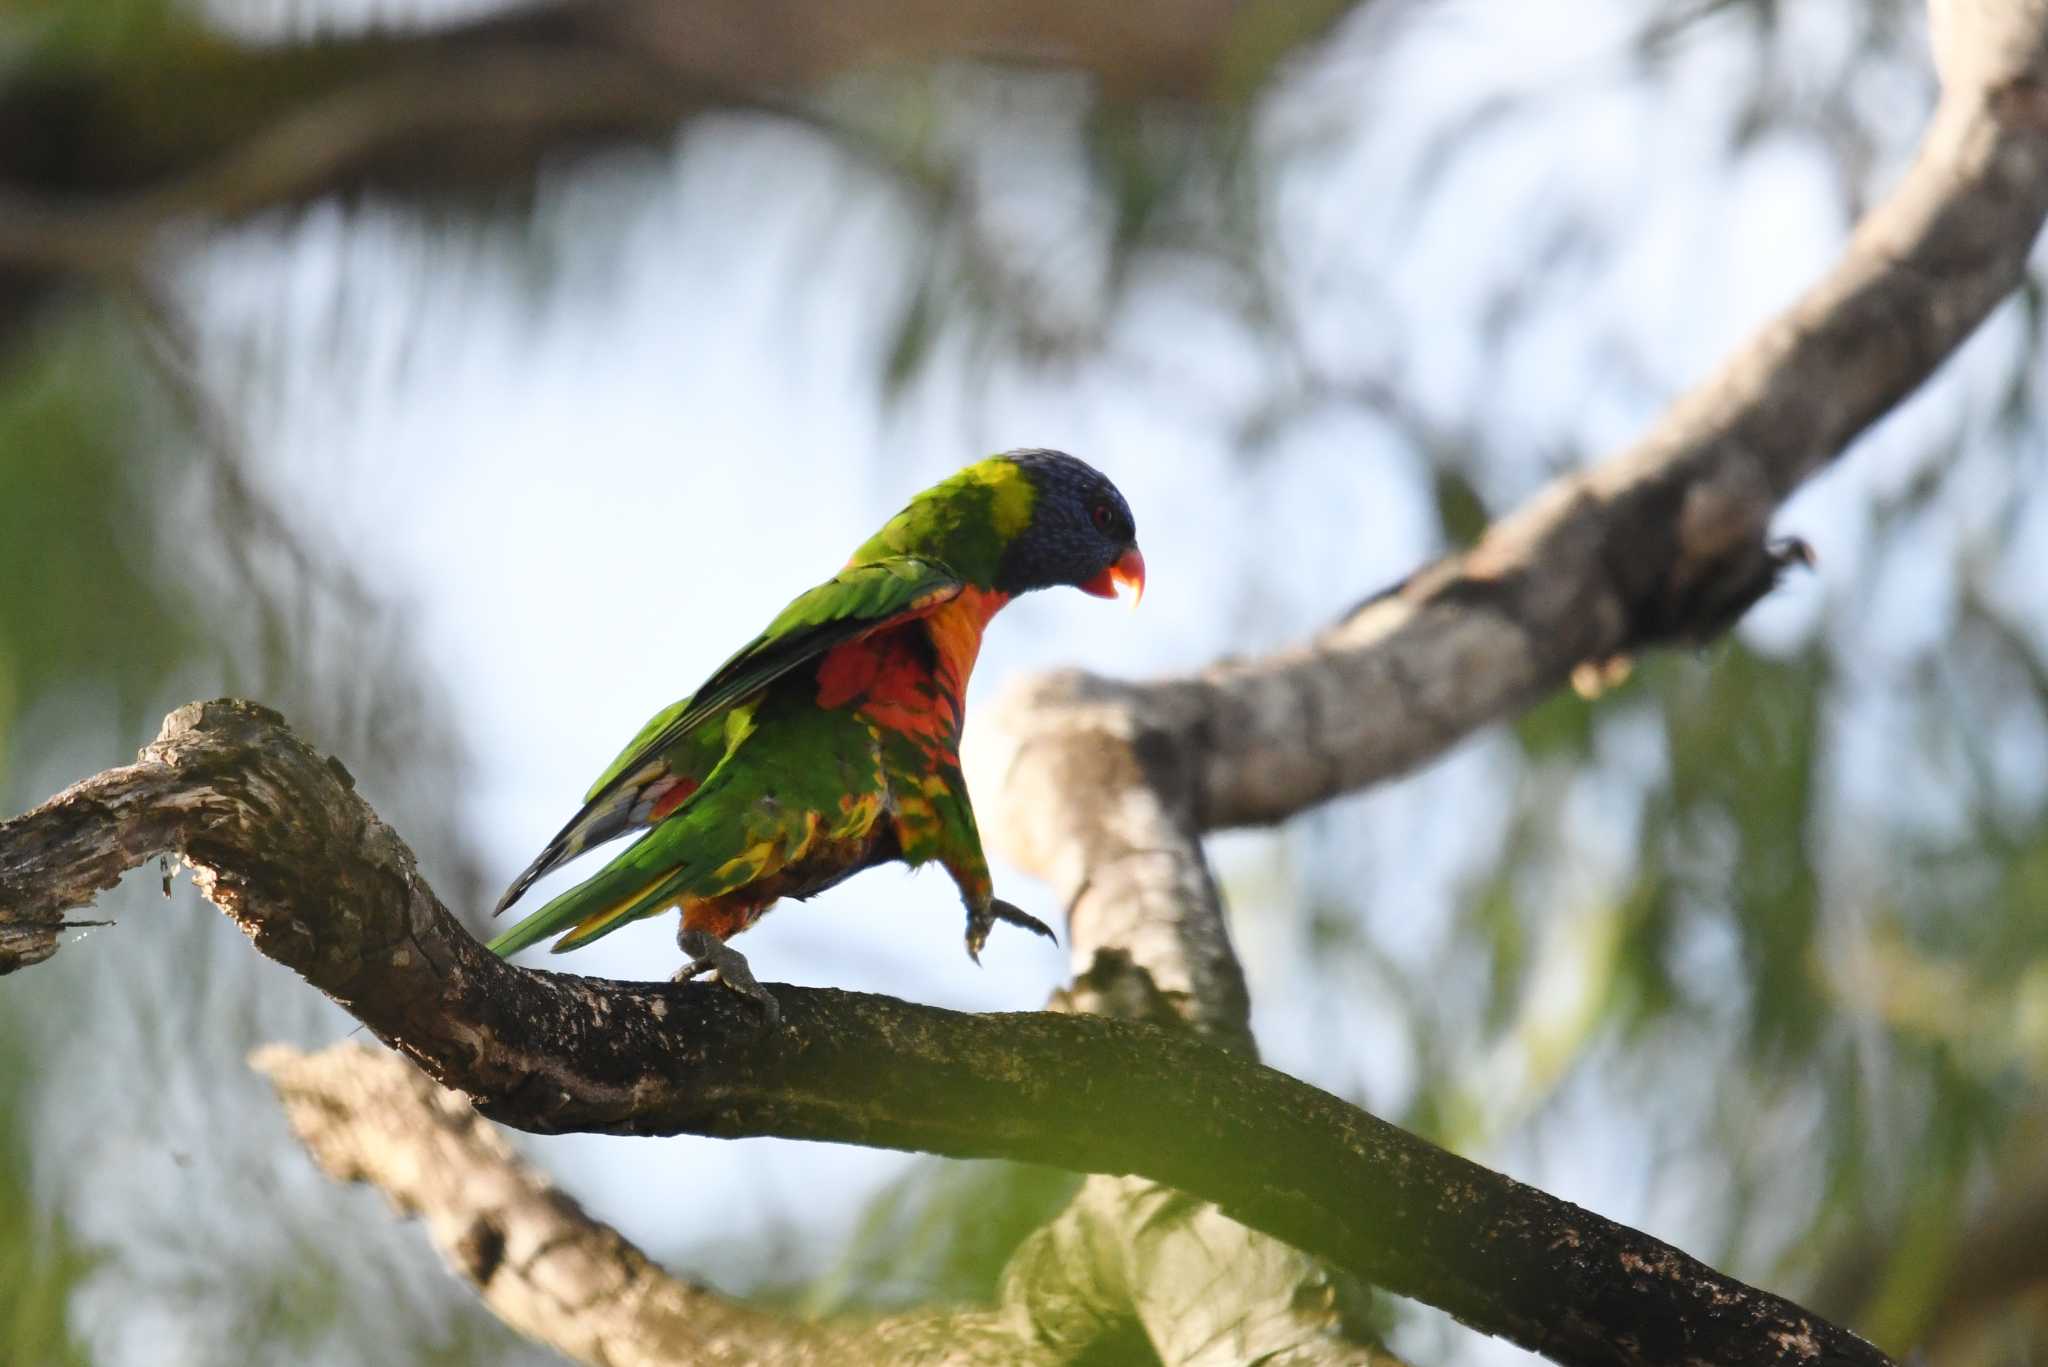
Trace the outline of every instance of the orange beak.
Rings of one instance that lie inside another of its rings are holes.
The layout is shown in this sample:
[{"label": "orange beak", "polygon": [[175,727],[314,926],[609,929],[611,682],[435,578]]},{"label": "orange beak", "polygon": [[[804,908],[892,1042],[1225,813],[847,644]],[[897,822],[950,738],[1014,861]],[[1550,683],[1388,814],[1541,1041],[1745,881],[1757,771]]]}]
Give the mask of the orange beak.
[{"label": "orange beak", "polygon": [[1134,610],[1143,596],[1146,579],[1146,564],[1140,551],[1134,544],[1099,575],[1080,586],[1083,591],[1102,598],[1119,597],[1126,588],[1131,591],[1131,605]]}]

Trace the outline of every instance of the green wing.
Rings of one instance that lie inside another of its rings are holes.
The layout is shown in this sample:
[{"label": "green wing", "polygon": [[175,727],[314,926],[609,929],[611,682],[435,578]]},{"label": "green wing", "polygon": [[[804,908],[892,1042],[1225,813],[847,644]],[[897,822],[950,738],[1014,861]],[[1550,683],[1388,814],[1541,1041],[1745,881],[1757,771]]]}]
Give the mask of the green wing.
[{"label": "green wing", "polygon": [[756,694],[769,683],[836,646],[928,612],[959,595],[964,584],[944,565],[913,557],[894,557],[852,566],[793,600],[765,631],[718,668],[695,693],[654,716],[586,794],[586,803],[598,800],[608,788],[700,726]]},{"label": "green wing", "polygon": [[496,910],[502,912],[544,873],[577,853],[630,827],[631,802],[614,800],[640,786],[650,765],[660,764],[666,774],[669,754],[695,732],[729,713],[778,679],[834,647],[929,612],[961,594],[963,583],[947,566],[917,557],[897,556],[853,565],[792,601],[763,632],[718,668],[695,693],[656,714],[590,788],[582,808],[510,887]]}]

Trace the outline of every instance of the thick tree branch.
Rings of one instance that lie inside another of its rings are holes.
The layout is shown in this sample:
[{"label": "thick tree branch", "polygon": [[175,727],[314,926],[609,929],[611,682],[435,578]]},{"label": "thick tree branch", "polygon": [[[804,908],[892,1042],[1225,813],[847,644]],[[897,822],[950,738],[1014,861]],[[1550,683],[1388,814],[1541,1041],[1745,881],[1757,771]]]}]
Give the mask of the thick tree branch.
[{"label": "thick tree branch", "polygon": [[1723,1277],[1677,1250],[1446,1153],[1309,1086],[1179,1031],[1082,1015],[969,1016],[861,994],[778,986],[784,1024],[768,1032],[748,1005],[712,985],[619,983],[525,970],[497,959],[468,935],[420,879],[409,850],[354,793],[339,765],[312,752],[264,708],[220,701],[180,708],[137,764],[92,777],[0,829],[0,913],[19,964],[47,955],[51,923],[161,851],[175,854],[264,954],[296,970],[486,1115],[528,1130],[810,1138],[1140,1175],[1213,1203],[1226,1215],[1393,1291],[1416,1297],[1564,1363],[1884,1363],[1870,1345],[1778,1298]]},{"label": "thick tree branch", "polygon": [[[225,707],[180,716],[141,766],[100,776],[0,832],[0,966],[29,964],[54,949],[54,917],[156,849],[178,849],[267,954],[293,965],[487,1112],[528,1127],[805,1135],[1137,1173],[1214,1201],[1226,1215],[1564,1361],[1882,1361],[1868,1346],[1776,1299],[1723,1279],[1667,1247],[1454,1159],[1300,1084],[1183,1038],[1105,1022],[956,1017],[870,998],[782,989],[787,1028],[764,1037],[720,995],[530,975],[481,954],[418,882],[402,844],[259,716]],[[1919,161],[1827,279],[1620,458],[1551,489],[1464,554],[1427,569],[1288,655],[1139,689],[1071,675],[1037,683],[1009,703],[1005,835],[1019,861],[1052,877],[1072,901],[1078,978],[1070,1005],[1191,1023],[1248,1055],[1243,986],[1197,837],[1204,829],[1269,820],[1408,767],[1548,689],[1581,663],[1721,631],[1769,586],[1782,562],[1763,539],[1774,506],[1937,365],[2016,281],[2048,201],[2048,0],[1934,5],[1946,94]],[[1026,1248],[1014,1273],[1062,1260],[1039,1251],[1127,1223],[1160,1188],[1091,1183],[1116,1209],[1099,1221],[1080,1205]]]},{"label": "thick tree branch", "polygon": [[938,1367],[1050,1367],[1135,1329],[1121,1301],[1180,1288],[1173,1310],[1181,1338],[1159,1354],[1168,1366],[1217,1359],[1342,1367],[1400,1367],[1392,1358],[1329,1336],[1329,1314],[1290,1305],[1291,1268],[1279,1267],[1283,1282],[1269,1287],[1244,1244],[1248,1233],[1211,1214],[1214,1254],[1229,1271],[1230,1296],[1215,1295],[1216,1280],[1157,1275],[1163,1234],[1106,1247],[1088,1239],[1074,1211],[1036,1237],[1045,1254],[1018,1260],[992,1310],[843,1316],[812,1324],[736,1304],[697,1284],[673,1278],[527,1165],[467,1103],[391,1053],[345,1042],[310,1055],[285,1046],[267,1046],[253,1061],[275,1084],[291,1124],[319,1166],[336,1180],[365,1182],[383,1191],[402,1212],[421,1216],[440,1255],[507,1324],[578,1361],[615,1367],[705,1363],[782,1364],[867,1362]]},{"label": "thick tree branch", "polygon": [[1763,539],[1774,506],[1879,413],[1919,384],[2018,280],[2048,204],[2048,6],[1946,6],[1933,15],[1947,94],[1912,174],[1860,230],[1837,270],[1617,459],[1547,491],[1469,552],[1422,572],[1296,650],[1179,681],[1134,686],[1073,673],[1028,681],[1006,696],[976,734],[983,810],[988,828],[1013,861],[1048,879],[1067,901],[1075,981],[1064,1004],[1126,1017],[1183,1021],[1224,1045],[1251,1051],[1248,998],[1199,836],[1215,827],[1271,821],[1421,763],[1472,730],[1558,685],[1575,667],[1668,639],[1706,639],[1723,629],[1772,583],[1785,557]]},{"label": "thick tree branch", "polygon": [[1893,193],[1866,218],[1832,272],[1677,403],[1630,449],[1581,474],[1556,481],[1466,551],[1424,569],[1301,646],[1182,679],[1136,685],[1072,672],[1027,681],[1000,700],[981,728],[979,797],[987,831],[1013,862],[1048,879],[1069,903],[1076,979],[1093,1002],[1115,997],[1172,1011],[1221,1040],[1247,1041],[1247,1001],[1198,836],[1205,830],[1276,822],[1330,798],[1407,771],[1560,685],[1577,667],[1662,643],[1706,640],[1724,630],[1773,583],[1787,556],[1765,539],[1774,509],[1885,411],[1919,386],[2018,283],[2048,208],[2048,0],[1953,0],[1932,10],[1946,90],[1916,162]]}]

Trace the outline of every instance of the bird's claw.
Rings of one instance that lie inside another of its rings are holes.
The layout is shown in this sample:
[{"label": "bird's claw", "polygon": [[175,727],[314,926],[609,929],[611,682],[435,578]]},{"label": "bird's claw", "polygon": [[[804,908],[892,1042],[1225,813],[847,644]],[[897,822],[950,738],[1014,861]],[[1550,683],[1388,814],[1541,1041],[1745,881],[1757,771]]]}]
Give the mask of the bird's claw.
[{"label": "bird's claw", "polygon": [[679,947],[692,958],[672,976],[672,981],[684,982],[708,973],[715,974],[722,985],[753,1002],[762,1012],[767,1026],[774,1027],[780,1024],[780,1011],[777,1001],[755,978],[744,956],[707,931],[683,930],[678,936]]},{"label": "bird's claw", "polygon": [[1000,921],[1028,929],[1058,944],[1057,935],[1042,921],[1012,904],[997,898],[991,898],[985,908],[970,909],[967,920],[966,947],[970,958],[978,964],[980,951],[994,925]]}]

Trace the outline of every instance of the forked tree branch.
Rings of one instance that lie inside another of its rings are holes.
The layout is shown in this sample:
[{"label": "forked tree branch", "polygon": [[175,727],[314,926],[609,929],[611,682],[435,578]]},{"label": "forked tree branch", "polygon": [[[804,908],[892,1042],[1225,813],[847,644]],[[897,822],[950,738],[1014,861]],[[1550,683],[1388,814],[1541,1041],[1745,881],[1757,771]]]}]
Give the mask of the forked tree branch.
[{"label": "forked tree branch", "polygon": [[986,780],[976,788],[986,830],[1014,863],[1049,880],[1070,904],[1074,970],[1089,1002],[1150,1003],[1222,1039],[1248,1045],[1247,1000],[1198,835],[1222,828],[1268,824],[1414,768],[1558,687],[1576,670],[1663,643],[1707,641],[1727,628],[1774,582],[1789,553],[1766,538],[1776,507],[1924,381],[2019,283],[2048,207],[2048,0],[1935,0],[1931,13],[1945,92],[1916,160],[1898,187],[1864,219],[1835,268],[1615,458],[1552,483],[1467,550],[1427,567],[1357,607],[1312,640],[1262,658],[1218,665],[1186,679],[1134,684],[1069,671],[1023,682],[971,733]]},{"label": "forked tree branch", "polygon": [[614,982],[527,970],[497,959],[472,938],[422,882],[409,851],[353,791],[339,765],[312,752],[271,713],[247,703],[217,702],[180,708],[138,763],[90,778],[0,828],[0,954],[45,958],[59,917],[161,852],[175,854],[264,954],[294,969],[485,1115],[527,1130],[805,1138],[1140,1175],[1213,1203],[1227,1216],[1398,1293],[1416,1297],[1565,1364],[1706,1360],[1727,1364],[1884,1363],[1876,1349],[1793,1305],[1717,1273],[1669,1246],[1446,1153],[1317,1089],[1173,1028],[1055,1013],[972,1016],[861,994],[778,985],[782,1027],[765,1031],[751,1006],[716,986]]},{"label": "forked tree branch", "polygon": [[1574,673],[1660,641],[1710,639],[1771,585],[1788,556],[1765,539],[1774,508],[1878,415],[1916,388],[2019,280],[2048,204],[2048,3],[1935,2],[1931,14],[1945,95],[1912,172],[1866,221],[1831,273],[1615,460],[1552,486],[1468,551],[1418,573],[1293,651],[1213,668],[1187,680],[1132,685],[1071,672],[1031,680],[1010,692],[975,734],[987,829],[1014,862],[1046,878],[1068,903],[1075,982],[1065,1000],[1078,1009],[1187,1023],[1220,1043],[1251,1051],[1248,997],[1199,837],[1218,827],[1268,823],[1421,764],[1484,723],[1511,713]]},{"label": "forked tree branch", "polygon": [[1468,552],[1425,570],[1296,651],[1181,682],[1133,687],[1068,674],[1014,695],[997,730],[1009,739],[998,831],[1018,861],[1049,876],[1072,901],[1079,1006],[1188,1021],[1237,1054],[1144,1026],[1040,1016],[971,1018],[848,994],[778,988],[787,1024],[771,1036],[715,991],[564,979],[505,966],[478,949],[419,882],[405,847],[272,717],[233,703],[181,711],[140,765],[96,777],[0,831],[0,968],[32,962],[53,950],[55,918],[157,850],[177,850],[265,953],[293,966],[486,1112],[533,1129],[798,1135],[1140,1174],[1209,1200],[1234,1219],[1564,1362],[1879,1362],[1875,1349],[1778,1299],[1730,1281],[1663,1245],[1457,1159],[1250,1060],[1242,983],[1196,836],[1218,826],[1268,821],[1411,766],[1549,689],[1579,664],[1723,630],[1771,583],[1783,561],[1763,539],[1776,504],[1936,367],[2017,280],[2048,203],[2048,0],[1937,0],[1933,10],[1946,94],[1919,160],[1897,192],[1864,223],[1838,269],[1620,458],[1550,489]]}]

